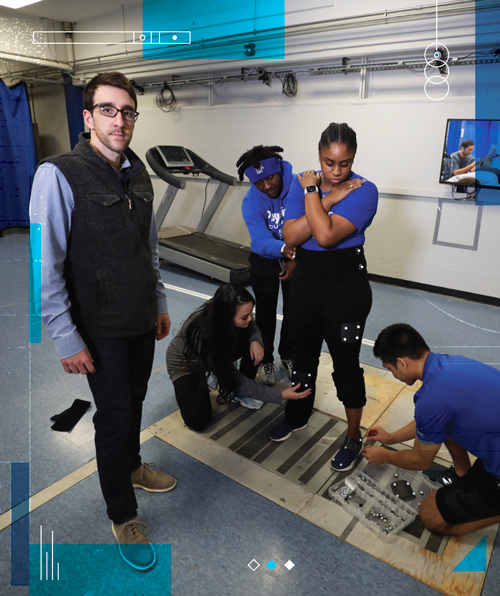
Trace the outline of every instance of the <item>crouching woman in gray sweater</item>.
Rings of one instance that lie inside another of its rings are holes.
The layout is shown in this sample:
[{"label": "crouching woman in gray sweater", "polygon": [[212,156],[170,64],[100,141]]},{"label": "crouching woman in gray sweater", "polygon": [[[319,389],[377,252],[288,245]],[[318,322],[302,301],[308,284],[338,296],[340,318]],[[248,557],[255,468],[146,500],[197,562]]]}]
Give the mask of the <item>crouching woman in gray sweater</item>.
[{"label": "crouching woman in gray sweater", "polygon": [[[174,386],[175,394],[184,423],[191,429],[201,431],[208,426],[212,417],[212,409],[210,399],[210,378],[219,391],[218,403],[227,403],[235,398],[241,399],[246,398],[281,404],[283,400],[305,398],[312,390],[298,391],[300,383],[281,392],[258,383],[254,379],[256,370],[263,357],[263,343],[261,334],[252,317],[254,298],[245,288],[225,283],[216,291],[215,296],[190,315],[167,349],[167,371]],[[240,370],[236,369],[235,362],[241,358]]]}]

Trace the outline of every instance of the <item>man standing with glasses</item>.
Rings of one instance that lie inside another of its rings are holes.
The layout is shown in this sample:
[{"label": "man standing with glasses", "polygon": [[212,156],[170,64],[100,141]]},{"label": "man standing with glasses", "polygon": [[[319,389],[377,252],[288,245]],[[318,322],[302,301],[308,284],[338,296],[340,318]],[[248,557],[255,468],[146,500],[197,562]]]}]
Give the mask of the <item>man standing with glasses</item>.
[{"label": "man standing with glasses", "polygon": [[30,206],[31,223],[41,223],[42,263],[41,288],[42,318],[54,343],[63,367],[68,374],[86,374],[96,406],[94,418],[96,454],[100,482],[112,528],[123,558],[136,569],[145,570],[154,564],[156,555],[138,519],[134,487],[151,492],[166,492],[175,487],[176,480],[143,464],[139,453],[142,408],[152,367],[155,341],[168,336],[170,326],[166,297],[159,270],[158,239],[153,209],[153,188],[144,164],[129,147],[138,115],[135,90],[126,77],[117,72],[99,74],[86,84],[83,94],[84,120],[91,133],[82,133],[73,151],[42,160],[35,175]]}]

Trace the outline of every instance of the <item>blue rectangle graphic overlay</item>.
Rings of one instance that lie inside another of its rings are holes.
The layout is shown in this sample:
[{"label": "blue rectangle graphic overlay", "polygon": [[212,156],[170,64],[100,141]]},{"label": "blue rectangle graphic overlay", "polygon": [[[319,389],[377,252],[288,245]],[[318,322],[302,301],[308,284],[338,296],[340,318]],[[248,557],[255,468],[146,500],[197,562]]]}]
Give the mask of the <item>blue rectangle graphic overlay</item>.
[{"label": "blue rectangle graphic overlay", "polygon": [[12,519],[11,532],[11,586],[25,586],[29,585],[29,462],[13,462],[11,465],[11,511]]},{"label": "blue rectangle graphic overlay", "polygon": [[171,596],[171,545],[154,545],[157,557],[155,565],[147,571],[138,571],[129,566],[120,556],[117,544],[78,545],[70,544],[53,544],[30,544],[30,596],[73,596],[77,595],[100,596],[107,594],[115,596]]},{"label": "blue rectangle graphic overlay", "polygon": [[[145,30],[162,32],[160,45],[146,45],[143,49],[143,59],[245,59],[250,57],[254,59],[283,59],[285,55],[284,30],[284,0],[241,0],[237,3],[232,0],[219,0],[210,3],[205,0],[192,0],[188,3],[174,2],[165,2],[161,0],[143,0],[143,26]],[[168,45],[168,36],[163,35],[164,31],[190,32],[190,43],[185,45]],[[253,54],[245,53],[245,45],[254,43]]]},{"label": "blue rectangle graphic overlay", "polygon": [[29,277],[29,343],[41,343],[41,224],[30,224]]},{"label": "blue rectangle graphic overlay", "polygon": [[[487,62],[475,65],[475,119],[498,120],[500,112],[500,62]],[[476,52],[482,52],[481,57],[489,57],[494,58],[494,51],[500,47],[500,38],[499,34],[500,26],[500,9],[496,7],[487,10],[483,2],[476,0],[475,31]],[[481,189],[475,203],[489,205],[500,205],[500,186],[499,189]],[[496,143],[496,155],[500,155],[500,135]]]}]

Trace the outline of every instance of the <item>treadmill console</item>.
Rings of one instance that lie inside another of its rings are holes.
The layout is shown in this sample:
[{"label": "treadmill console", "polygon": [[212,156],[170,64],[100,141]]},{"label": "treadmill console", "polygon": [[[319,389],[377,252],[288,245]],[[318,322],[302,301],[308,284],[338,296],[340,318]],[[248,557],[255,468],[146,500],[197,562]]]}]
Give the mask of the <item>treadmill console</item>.
[{"label": "treadmill console", "polygon": [[170,169],[179,172],[188,173],[192,173],[192,168],[194,168],[194,164],[189,154],[184,147],[178,146],[156,146],[156,148],[164,160],[166,166]]}]

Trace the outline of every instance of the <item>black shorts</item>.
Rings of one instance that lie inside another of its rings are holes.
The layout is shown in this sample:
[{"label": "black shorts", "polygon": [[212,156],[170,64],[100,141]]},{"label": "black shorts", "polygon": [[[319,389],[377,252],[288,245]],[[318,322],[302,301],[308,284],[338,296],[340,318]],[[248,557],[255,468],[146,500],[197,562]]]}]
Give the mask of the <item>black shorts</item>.
[{"label": "black shorts", "polygon": [[486,470],[481,460],[477,459],[466,475],[453,483],[439,489],[436,494],[436,504],[440,514],[448,525],[456,525],[500,516],[500,479]]}]

